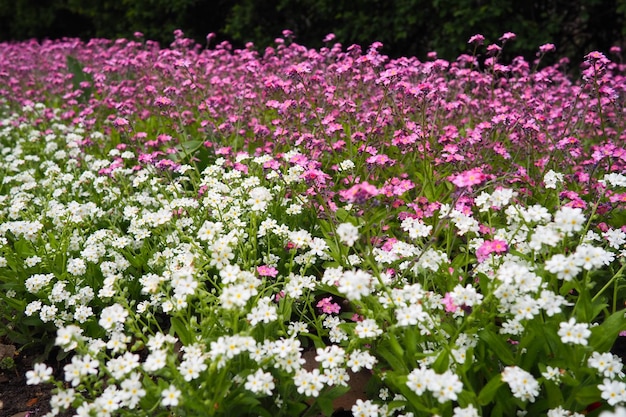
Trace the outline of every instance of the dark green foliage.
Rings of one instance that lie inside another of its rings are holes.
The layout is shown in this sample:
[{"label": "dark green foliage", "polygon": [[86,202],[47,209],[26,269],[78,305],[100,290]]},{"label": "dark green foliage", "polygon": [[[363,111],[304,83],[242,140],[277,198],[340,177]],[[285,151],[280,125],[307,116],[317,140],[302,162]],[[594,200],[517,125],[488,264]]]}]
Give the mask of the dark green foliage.
[{"label": "dark green foliage", "polygon": [[34,38],[80,37],[84,39],[93,38],[131,38],[134,32],[142,32],[147,39],[155,40],[166,46],[173,40],[173,30],[182,28],[186,35],[203,41],[207,33],[219,31],[231,6],[226,7],[227,0],[206,1],[200,0],[12,0],[0,0],[0,40],[16,40]]},{"label": "dark green foliage", "polygon": [[522,55],[532,61],[540,45],[553,42],[557,47],[558,55],[580,60],[585,54],[594,49],[606,51],[612,46],[621,43],[626,35],[626,0],[583,0],[576,2],[561,0],[531,1],[523,0],[398,0],[394,1],[376,0],[274,0],[267,1],[239,0],[229,15],[225,31],[236,40],[252,40],[261,45],[267,44],[285,28],[293,30],[299,43],[318,47],[326,34],[333,31],[337,36],[337,40],[346,46],[354,43],[366,46],[377,40],[386,45],[384,51],[392,56],[413,55],[424,58],[428,51],[437,51],[441,58],[453,59],[461,53],[472,51],[466,40],[478,33],[485,35],[487,43],[495,43],[504,32],[517,33],[517,39],[505,48],[509,56]]},{"label": "dark green foliage", "polygon": [[529,1],[523,0],[212,0],[0,0],[0,40],[36,38],[56,38],[67,36],[111,38],[130,37],[137,31],[165,46],[172,42],[174,29],[182,29],[186,35],[204,45],[207,33],[216,32],[219,40],[229,40],[239,47],[250,40],[260,49],[273,44],[275,37],[281,37],[283,28],[294,31],[296,42],[312,47],[321,47],[323,38],[331,32],[336,34],[336,41],[347,47],[354,43],[366,47],[377,40],[385,45],[383,52],[395,57],[415,55],[423,59],[429,51],[437,51],[440,58],[453,59],[461,53],[471,52],[471,46],[466,43],[469,37],[478,33],[483,34],[489,43],[497,42],[502,33],[510,31],[517,34],[517,39],[505,47],[505,59],[520,55],[530,60],[534,58],[539,45],[550,42],[557,46],[557,56],[579,61],[591,50],[607,51],[611,46],[623,44],[626,33],[626,0],[582,0],[574,2],[565,0]]}]

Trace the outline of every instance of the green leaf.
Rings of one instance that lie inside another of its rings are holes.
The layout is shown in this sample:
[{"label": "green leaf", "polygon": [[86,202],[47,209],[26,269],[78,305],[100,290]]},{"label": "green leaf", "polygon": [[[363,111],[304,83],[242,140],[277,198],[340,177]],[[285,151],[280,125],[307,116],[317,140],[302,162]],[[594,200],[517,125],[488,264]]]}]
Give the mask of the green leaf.
[{"label": "green leaf", "polygon": [[561,390],[555,383],[547,380],[544,384],[545,390],[546,395],[547,393],[547,398],[550,408],[555,408],[560,405],[564,403],[564,399]]},{"label": "green leaf", "polygon": [[443,373],[448,369],[450,360],[450,356],[446,350],[442,350],[444,351],[441,351],[434,363],[433,362],[432,368],[435,372],[439,373]]},{"label": "green leaf", "polygon": [[508,365],[513,364],[515,360],[513,354],[511,353],[510,346],[505,343],[497,334],[490,330],[486,329],[478,333],[479,337],[482,341],[486,343],[489,348],[488,350],[493,351],[504,364]]},{"label": "green leaf", "polygon": [[591,404],[598,401],[602,401],[601,397],[600,392],[596,385],[591,386],[587,386],[578,390],[575,395],[575,398],[578,403],[584,406]]},{"label": "green leaf", "polygon": [[177,317],[172,317],[170,321],[171,321],[171,327],[174,332],[178,337],[183,344],[184,345],[189,345],[193,343],[193,337],[189,329],[185,326],[185,322],[181,318]]},{"label": "green leaf", "polygon": [[624,310],[621,310],[614,313],[605,319],[602,324],[591,328],[591,336],[589,342],[594,349],[599,352],[605,352],[611,349],[615,342],[620,332],[626,330],[626,319]]},{"label": "green leaf", "polygon": [[481,405],[487,405],[492,401],[500,387],[504,384],[501,374],[495,374],[491,379],[481,390],[478,396],[478,403]]},{"label": "green leaf", "polygon": [[401,347],[393,335],[390,335],[377,345],[377,353],[381,355],[387,362],[392,368],[395,371],[403,373],[408,373],[409,371],[403,359],[404,353]]},{"label": "green leaf", "polygon": [[14,243],[14,247],[17,254],[18,254],[23,258],[31,256],[35,254],[34,250],[32,249],[32,245],[27,241],[23,239],[20,239]]}]

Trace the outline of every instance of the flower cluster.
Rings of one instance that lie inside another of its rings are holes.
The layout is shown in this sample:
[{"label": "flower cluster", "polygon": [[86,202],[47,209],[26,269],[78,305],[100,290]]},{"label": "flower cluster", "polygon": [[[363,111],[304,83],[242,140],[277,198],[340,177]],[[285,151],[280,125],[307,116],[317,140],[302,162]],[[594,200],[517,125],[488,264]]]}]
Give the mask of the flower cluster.
[{"label": "flower cluster", "polygon": [[[623,291],[626,249],[626,125],[623,115],[626,68],[597,53],[590,54],[581,82],[568,79],[559,64],[533,71],[522,58],[500,63],[501,49],[516,36],[509,32],[487,47],[488,58],[482,70],[472,55],[461,55],[455,62],[384,57],[377,42],[366,50],[336,44],[317,51],[283,41],[261,53],[251,45],[237,51],[224,42],[211,49],[197,48],[179,32],[173,45],[164,49],[149,41],[69,40],[0,45],[0,141],[0,334],[68,355],[58,372],[40,362],[27,374],[28,384],[55,383],[49,417],[70,409],[77,417],[149,415],[332,415],[334,399],[351,398],[353,416],[584,415],[596,402],[605,413],[623,413],[626,397],[623,362],[610,350],[626,328]],[[356,373],[368,380],[367,399],[355,389]],[[486,39],[476,34],[469,41],[477,49]],[[555,47],[546,43],[538,54],[550,53]]]}]

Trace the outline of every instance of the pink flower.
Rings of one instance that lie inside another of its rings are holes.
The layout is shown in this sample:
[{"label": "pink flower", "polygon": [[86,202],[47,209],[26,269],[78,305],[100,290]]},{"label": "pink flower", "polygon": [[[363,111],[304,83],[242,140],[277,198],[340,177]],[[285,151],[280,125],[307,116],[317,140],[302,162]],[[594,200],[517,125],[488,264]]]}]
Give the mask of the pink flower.
[{"label": "pink flower", "polygon": [[215,150],[216,155],[223,155],[227,156],[231,154],[232,150],[232,148],[230,147],[221,147],[221,148]]},{"label": "pink flower", "polygon": [[335,40],[336,36],[334,33],[330,33],[326,35],[323,40],[324,43],[331,42],[331,41]]},{"label": "pink flower", "polygon": [[238,171],[242,172],[246,174],[248,173],[248,166],[245,165],[239,162],[236,162],[234,165],[234,169]]},{"label": "pink flower", "polygon": [[453,298],[451,294],[452,293],[447,292],[442,300],[443,306],[444,304],[445,311],[450,313],[456,311],[460,308],[453,302]]},{"label": "pink flower", "polygon": [[122,117],[117,117],[113,122],[113,124],[114,126],[119,128],[120,127],[128,126],[129,125],[129,121],[126,119]]},{"label": "pink flower", "polygon": [[476,35],[471,36],[469,40],[468,41],[469,44],[482,45],[484,42],[485,38],[484,36],[480,34],[476,34]]},{"label": "pink flower", "polygon": [[511,32],[505,32],[499,39],[500,41],[505,42],[510,40],[514,40],[516,38],[516,34]]},{"label": "pink flower", "polygon": [[172,100],[167,97],[163,96],[158,96],[154,101],[157,106],[162,107],[168,106],[172,104]]},{"label": "pink flower", "polygon": [[274,278],[277,276],[278,272],[279,271],[275,268],[267,265],[262,265],[257,267],[257,273],[261,276],[268,276]]},{"label": "pink flower", "polygon": [[332,297],[326,297],[328,298],[324,298],[318,302],[316,306],[324,313],[329,314],[336,314],[340,312],[340,306],[332,301]]},{"label": "pink flower", "polygon": [[486,180],[486,176],[480,168],[475,168],[456,175],[452,175],[447,178],[458,187],[470,187],[481,183]]},{"label": "pink flower", "polygon": [[343,190],[339,191],[339,194],[342,199],[350,203],[362,203],[378,195],[379,191],[375,186],[368,183],[369,182],[364,181],[364,182],[357,184],[353,186],[347,190]]},{"label": "pink flower", "polygon": [[506,242],[501,240],[497,240],[490,241],[485,241],[481,246],[476,252],[477,258],[480,263],[486,260],[490,254],[495,253],[497,254],[506,252],[508,250],[508,246]]},{"label": "pink flower", "polygon": [[545,54],[545,53],[554,52],[556,49],[555,45],[551,43],[547,43],[547,44],[542,45],[539,47],[540,53]]}]

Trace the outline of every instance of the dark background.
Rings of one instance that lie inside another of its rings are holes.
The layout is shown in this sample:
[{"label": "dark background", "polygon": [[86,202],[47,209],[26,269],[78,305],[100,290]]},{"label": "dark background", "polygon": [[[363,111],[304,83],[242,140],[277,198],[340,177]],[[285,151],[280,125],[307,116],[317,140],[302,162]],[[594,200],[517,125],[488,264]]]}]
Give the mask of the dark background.
[{"label": "dark background", "polygon": [[553,59],[568,56],[574,64],[583,60],[584,55],[593,50],[607,52],[612,45],[623,45],[626,32],[626,0],[335,0],[7,0],[0,0],[0,41],[70,37],[91,38],[132,38],[135,31],[143,32],[146,39],[156,40],[165,47],[172,43],[174,29],[182,29],[185,35],[205,45],[208,32],[217,33],[216,42],[227,40],[238,48],[250,40],[260,49],[272,44],[285,28],[292,30],[298,43],[317,48],[323,45],[322,39],[332,31],[344,48],[357,43],[365,48],[375,41],[384,43],[383,53],[392,57],[415,56],[423,60],[429,51],[437,51],[440,58],[454,60],[459,54],[471,52],[471,46],[466,43],[470,36],[479,33],[485,35],[487,44],[495,42],[505,32],[515,32],[518,38],[504,49],[509,59],[519,54],[532,61],[540,44],[553,43],[558,47]]}]

